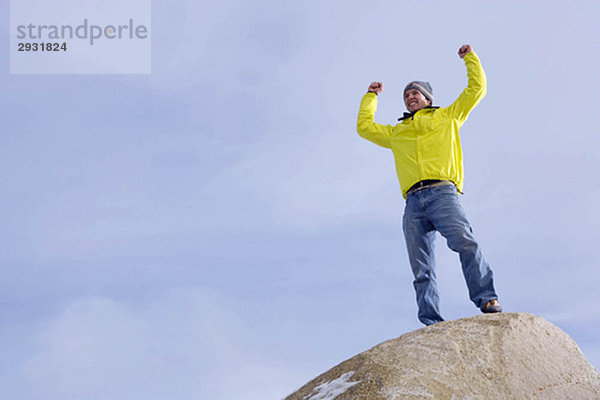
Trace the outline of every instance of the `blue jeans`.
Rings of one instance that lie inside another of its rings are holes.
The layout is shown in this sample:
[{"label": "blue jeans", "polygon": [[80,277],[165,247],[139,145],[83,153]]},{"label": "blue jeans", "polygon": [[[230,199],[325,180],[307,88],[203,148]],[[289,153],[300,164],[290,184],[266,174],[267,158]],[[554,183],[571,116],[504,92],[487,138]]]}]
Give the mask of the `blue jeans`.
[{"label": "blue jeans", "polygon": [[456,187],[451,185],[422,189],[407,196],[403,222],[403,227],[410,263],[415,279],[413,283],[416,293],[418,308],[418,317],[421,322],[428,325],[443,321],[439,308],[439,296],[436,279],[434,248],[435,232],[438,231],[447,241],[449,248],[459,254],[463,272],[469,292],[470,298],[479,309],[488,301],[497,298],[493,284],[493,273],[472,233],[472,229],[460,204]]}]

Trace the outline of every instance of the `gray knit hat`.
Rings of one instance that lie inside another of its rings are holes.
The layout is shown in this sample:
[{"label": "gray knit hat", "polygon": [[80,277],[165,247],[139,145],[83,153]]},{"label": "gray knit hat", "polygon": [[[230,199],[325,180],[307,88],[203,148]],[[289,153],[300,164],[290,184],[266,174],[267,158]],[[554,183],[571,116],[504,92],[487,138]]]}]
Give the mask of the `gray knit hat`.
[{"label": "gray knit hat", "polygon": [[411,81],[405,88],[403,93],[410,89],[415,89],[422,93],[425,97],[433,103],[433,91],[431,86],[429,82],[417,81]]}]

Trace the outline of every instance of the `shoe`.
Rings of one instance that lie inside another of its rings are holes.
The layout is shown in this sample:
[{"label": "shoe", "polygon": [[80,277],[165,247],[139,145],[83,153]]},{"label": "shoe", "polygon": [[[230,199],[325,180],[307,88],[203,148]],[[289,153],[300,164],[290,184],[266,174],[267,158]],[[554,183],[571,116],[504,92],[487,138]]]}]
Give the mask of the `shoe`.
[{"label": "shoe", "polygon": [[484,313],[498,313],[502,312],[502,308],[499,303],[497,299],[495,299],[488,301],[480,310]]}]

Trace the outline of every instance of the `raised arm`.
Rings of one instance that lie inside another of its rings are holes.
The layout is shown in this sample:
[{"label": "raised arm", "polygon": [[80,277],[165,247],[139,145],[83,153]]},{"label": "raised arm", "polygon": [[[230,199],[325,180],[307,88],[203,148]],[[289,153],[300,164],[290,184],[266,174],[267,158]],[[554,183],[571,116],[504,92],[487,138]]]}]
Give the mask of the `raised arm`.
[{"label": "raised arm", "polygon": [[392,127],[389,125],[382,125],[374,122],[374,117],[377,107],[377,95],[383,91],[383,84],[380,82],[372,82],[369,87],[368,91],[363,97],[360,105],[357,122],[357,131],[360,136],[377,144],[383,147],[391,148],[391,133]]},{"label": "raised arm", "polygon": [[464,60],[467,70],[468,84],[456,101],[446,109],[452,117],[460,121],[461,125],[465,121],[472,110],[486,94],[487,82],[485,73],[478,57],[472,49],[471,45],[463,45],[458,52],[459,57]]}]

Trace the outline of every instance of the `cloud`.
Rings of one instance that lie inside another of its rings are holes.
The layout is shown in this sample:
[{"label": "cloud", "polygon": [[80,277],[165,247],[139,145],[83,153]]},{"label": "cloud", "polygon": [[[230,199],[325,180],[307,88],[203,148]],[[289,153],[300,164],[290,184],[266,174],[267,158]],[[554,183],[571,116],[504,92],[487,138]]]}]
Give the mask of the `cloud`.
[{"label": "cloud", "polygon": [[[269,385],[281,376],[284,383],[286,373],[282,368],[254,357],[249,349],[242,347],[240,342],[248,328],[242,320],[227,307],[219,295],[210,291],[179,289],[165,294],[145,305],[137,306],[107,298],[90,297],[74,301],[58,316],[48,323],[37,336],[39,351],[21,366],[20,371],[26,383],[38,398],[63,400],[76,399],[178,399],[223,398],[262,398],[266,394],[283,393],[285,388]],[[251,397],[242,396],[246,390],[255,394]]]}]

